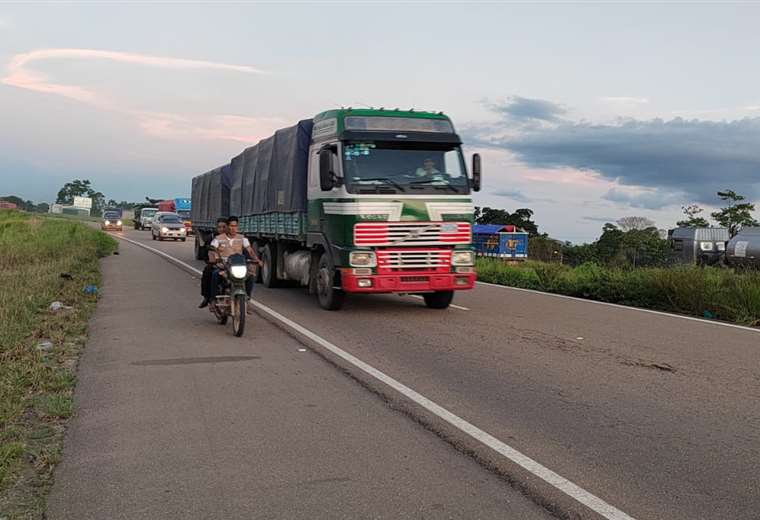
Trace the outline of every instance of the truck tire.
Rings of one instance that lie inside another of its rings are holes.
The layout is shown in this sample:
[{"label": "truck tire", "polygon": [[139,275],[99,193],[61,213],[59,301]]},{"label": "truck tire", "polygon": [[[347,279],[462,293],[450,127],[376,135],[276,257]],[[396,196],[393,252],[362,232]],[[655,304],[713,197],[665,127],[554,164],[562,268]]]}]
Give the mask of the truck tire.
[{"label": "truck tire", "polygon": [[262,284],[266,287],[271,288],[277,287],[278,281],[276,271],[276,249],[274,243],[267,243],[262,249],[262,254],[261,259],[264,265],[260,267]]},{"label": "truck tire", "polygon": [[316,293],[319,304],[323,309],[330,310],[338,310],[342,307],[345,297],[344,291],[335,287],[335,268],[327,252],[324,252],[320,258],[316,274],[317,278],[316,283]]},{"label": "truck tire", "polygon": [[423,298],[427,307],[434,309],[447,309],[453,300],[454,291],[435,291],[437,292],[423,294]]}]

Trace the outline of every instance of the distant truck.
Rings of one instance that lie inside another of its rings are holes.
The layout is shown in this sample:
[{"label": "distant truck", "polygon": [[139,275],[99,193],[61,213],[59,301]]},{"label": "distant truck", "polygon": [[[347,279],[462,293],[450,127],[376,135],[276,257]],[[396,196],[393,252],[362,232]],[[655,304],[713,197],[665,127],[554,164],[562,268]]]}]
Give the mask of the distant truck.
[{"label": "distant truck", "polygon": [[123,210],[120,208],[108,208],[103,210],[102,217],[101,230],[123,231],[122,222]]},{"label": "distant truck", "polygon": [[473,243],[476,255],[480,256],[522,261],[527,259],[529,238],[528,233],[520,229],[513,225],[491,224],[477,224],[473,226]]},{"label": "distant truck", "polygon": [[744,227],[727,243],[726,252],[727,263],[732,266],[749,268],[760,269],[760,227]]},{"label": "distant truck", "polygon": [[142,230],[151,229],[152,221],[154,216],[159,210],[155,207],[145,207],[140,210],[139,215],[135,215],[134,224],[135,229]]},{"label": "distant truck", "polygon": [[158,207],[159,211],[164,212],[170,212],[178,214],[183,221],[185,229],[188,234],[192,233],[191,204],[191,199],[185,198],[174,198],[176,199],[166,200],[159,202]]},{"label": "distant truck", "polygon": [[472,177],[468,177],[460,140],[449,118],[441,113],[363,109],[330,110],[278,132],[232,158],[231,162],[192,179],[192,219],[196,237],[196,257],[204,258],[218,217],[240,216],[240,231],[252,241],[264,263],[260,273],[262,283],[271,288],[288,279],[308,287],[324,309],[340,309],[345,293],[419,293],[430,308],[447,308],[456,290],[472,289],[476,278],[471,230],[473,215],[471,192],[479,190],[481,182],[480,157],[476,153],[472,159]]},{"label": "distant truck", "polygon": [[728,228],[702,227],[680,227],[668,230],[668,239],[675,262],[700,265],[713,265],[721,263],[725,259],[726,245],[730,238]]}]

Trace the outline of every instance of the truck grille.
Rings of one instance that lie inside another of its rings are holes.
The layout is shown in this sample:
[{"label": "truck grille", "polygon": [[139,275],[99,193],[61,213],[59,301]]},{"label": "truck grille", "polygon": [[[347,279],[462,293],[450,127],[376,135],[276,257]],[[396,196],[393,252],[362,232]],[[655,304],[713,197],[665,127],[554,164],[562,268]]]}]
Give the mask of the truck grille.
[{"label": "truck grille", "polygon": [[399,245],[410,246],[469,244],[472,238],[470,224],[465,222],[359,222],[354,225],[354,244],[360,246],[388,246]]},{"label": "truck grille", "polygon": [[414,250],[380,250],[376,251],[379,273],[390,271],[407,270],[433,270],[447,272],[450,270],[452,250],[438,250],[416,249]]}]

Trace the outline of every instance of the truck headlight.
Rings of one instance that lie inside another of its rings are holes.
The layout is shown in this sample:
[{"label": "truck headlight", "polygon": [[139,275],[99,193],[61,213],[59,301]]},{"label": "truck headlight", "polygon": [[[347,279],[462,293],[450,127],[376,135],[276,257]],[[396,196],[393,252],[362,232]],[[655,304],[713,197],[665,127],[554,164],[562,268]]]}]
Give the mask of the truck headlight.
[{"label": "truck headlight", "polygon": [[166,227],[162,227],[161,229],[161,233],[168,233],[169,231],[170,230]]},{"label": "truck headlight", "polygon": [[116,224],[118,226],[122,226],[122,221],[120,220],[118,220]]},{"label": "truck headlight", "polygon": [[723,242],[719,242],[715,244],[718,251],[725,251],[726,244]]},{"label": "truck headlight", "polygon": [[472,251],[455,251],[452,255],[452,265],[457,266],[470,266],[474,264],[474,256]]},{"label": "truck headlight", "polygon": [[232,265],[230,269],[231,276],[236,279],[245,279],[247,272],[247,265]]},{"label": "truck headlight", "polygon": [[374,252],[355,251],[350,253],[349,260],[350,266],[355,267],[376,267],[376,257]]},{"label": "truck headlight", "polygon": [[105,223],[106,226],[109,226],[110,225],[110,221],[108,220],[106,220]]},{"label": "truck headlight", "polygon": [[703,251],[712,251],[714,250],[714,246],[713,242],[700,242],[700,249]]}]

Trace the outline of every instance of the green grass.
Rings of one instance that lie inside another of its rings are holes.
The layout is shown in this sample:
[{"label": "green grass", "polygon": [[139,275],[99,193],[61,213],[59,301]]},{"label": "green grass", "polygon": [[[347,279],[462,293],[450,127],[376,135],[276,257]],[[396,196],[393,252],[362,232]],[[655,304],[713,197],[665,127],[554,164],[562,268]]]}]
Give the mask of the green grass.
[{"label": "green grass", "polygon": [[[82,292],[86,285],[100,283],[98,259],[112,253],[118,245],[111,237],[77,220],[0,209],[0,511],[11,518],[42,518],[45,496],[51,480],[53,466],[59,460],[64,421],[73,414],[72,392],[76,381],[74,370],[79,353],[85,341],[87,321],[96,303],[96,297]],[[50,303],[57,300],[73,308],[52,313],[48,310]],[[51,341],[53,348],[47,351],[38,351],[37,346],[41,340]],[[70,279],[61,277],[62,272],[70,275]]]},{"label": "green grass", "polygon": [[518,264],[506,264],[497,260],[484,258],[477,261],[478,278],[482,281],[516,287],[531,289],[607,302],[723,320],[751,326],[760,326],[760,272],[736,272],[730,269],[690,267],[622,269],[605,267],[592,263],[583,264],[574,268],[559,264],[530,261]]}]

